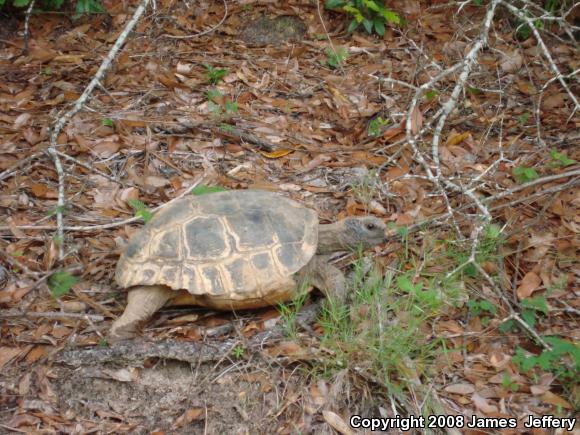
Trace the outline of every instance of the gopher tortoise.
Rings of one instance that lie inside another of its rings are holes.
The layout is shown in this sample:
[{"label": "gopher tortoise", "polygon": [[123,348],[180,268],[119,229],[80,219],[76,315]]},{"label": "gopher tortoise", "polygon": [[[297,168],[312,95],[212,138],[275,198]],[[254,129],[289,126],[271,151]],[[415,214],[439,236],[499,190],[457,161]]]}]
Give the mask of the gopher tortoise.
[{"label": "gopher tortoise", "polygon": [[339,269],[328,263],[326,254],[347,249],[368,248],[386,241],[385,224],[377,217],[351,217],[331,224],[319,225],[316,212],[296,202],[271,192],[254,190],[238,190],[221,192],[183,198],[175,201],[155,214],[151,221],[132,237],[118,262],[115,278],[120,287],[129,288],[128,301],[125,311],[112,325],[110,336],[115,339],[129,338],[135,335],[137,326],[165,305],[196,305],[221,310],[233,310],[263,307],[294,299],[300,288],[313,285],[327,295],[344,302],[346,295],[345,277]]}]

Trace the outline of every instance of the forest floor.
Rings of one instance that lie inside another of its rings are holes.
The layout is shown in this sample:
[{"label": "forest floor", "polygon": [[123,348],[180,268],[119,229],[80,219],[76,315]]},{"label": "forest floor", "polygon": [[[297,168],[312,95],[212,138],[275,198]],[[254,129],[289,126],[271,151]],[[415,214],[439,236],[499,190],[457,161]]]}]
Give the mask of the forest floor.
[{"label": "forest floor", "polygon": [[[82,95],[140,3],[104,1],[107,13],[73,18],[74,13],[32,13],[25,39],[25,12],[0,11],[0,416],[0,433],[342,433],[364,433],[350,424],[352,415],[401,421],[410,416],[426,418],[417,432],[495,433],[489,426],[469,428],[466,423],[518,425],[501,433],[521,433],[530,418],[550,415],[560,424],[580,410],[580,270],[578,260],[580,224],[580,156],[577,28],[571,27],[580,9],[562,1],[547,16],[533,2],[387,2],[405,22],[387,25],[382,37],[359,29],[348,33],[349,17],[314,1],[208,1],[178,2],[160,0],[142,16],[87,99]],[[365,253],[339,255],[332,260],[345,271],[352,291],[348,308],[329,307],[317,292],[279,307],[235,313],[219,313],[194,307],[161,309],[133,341],[113,345],[106,337],[112,321],[123,312],[127,294],[114,283],[114,269],[124,246],[152,211],[180,195],[209,194],[209,187],[278,191],[317,211],[323,224],[348,216],[372,214],[389,224],[389,242]],[[529,28],[523,19],[543,16]],[[81,97],[80,110],[66,114]],[[533,434],[550,433],[545,425]]]}]

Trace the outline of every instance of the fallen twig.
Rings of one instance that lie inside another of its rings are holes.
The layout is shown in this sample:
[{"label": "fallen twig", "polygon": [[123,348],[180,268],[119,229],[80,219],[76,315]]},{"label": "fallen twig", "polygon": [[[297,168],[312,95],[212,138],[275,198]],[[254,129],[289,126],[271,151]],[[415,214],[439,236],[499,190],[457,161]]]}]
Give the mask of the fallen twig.
[{"label": "fallen twig", "polygon": [[57,225],[57,235],[59,251],[59,260],[63,261],[64,255],[64,230],[63,215],[65,204],[65,195],[64,174],[59,156],[56,150],[58,136],[66,124],[75,114],[79,112],[94,89],[98,85],[129,34],[145,11],[150,0],[142,0],[141,4],[137,8],[133,16],[119,36],[92,79],[81,95],[76,101],[72,108],[56,119],[51,130],[49,146],[46,152],[52,157],[58,176],[58,198],[56,211]]},{"label": "fallen twig", "polygon": [[93,321],[104,321],[106,317],[99,315],[79,313],[57,312],[28,312],[17,310],[6,310],[1,312],[0,313],[0,318],[42,318],[57,319],[62,318],[85,319],[89,319]]},{"label": "fallen twig", "polygon": [[[141,340],[126,341],[115,344],[111,348],[96,347],[63,351],[56,356],[56,362],[74,366],[90,365],[111,362],[123,364],[135,364],[140,365],[148,358],[172,359],[195,364],[218,361],[228,355],[235,344],[239,342],[238,338],[224,340],[197,342],[181,342],[173,340],[168,340],[157,342],[152,342]],[[258,352],[269,342],[285,338],[285,325],[279,324],[272,329],[261,332],[249,339],[244,345],[246,350],[254,350]],[[296,322],[311,323],[316,318],[319,308],[319,304],[312,304],[303,308],[296,318]]]}]

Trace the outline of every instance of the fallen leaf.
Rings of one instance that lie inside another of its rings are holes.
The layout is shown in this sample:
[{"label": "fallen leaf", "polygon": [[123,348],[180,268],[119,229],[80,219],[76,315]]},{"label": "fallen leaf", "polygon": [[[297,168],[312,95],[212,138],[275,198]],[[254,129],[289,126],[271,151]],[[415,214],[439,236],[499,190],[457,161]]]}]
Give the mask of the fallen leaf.
[{"label": "fallen leaf", "polygon": [[421,129],[423,124],[423,116],[420,110],[416,105],[411,114],[411,131],[413,134],[417,134]]},{"label": "fallen leaf", "polygon": [[523,62],[523,58],[521,53],[517,49],[516,51],[505,56],[503,58],[500,64],[502,70],[507,73],[513,73],[519,70],[522,66]]},{"label": "fallen leaf", "polygon": [[449,393],[455,394],[466,395],[474,393],[475,389],[473,385],[468,383],[459,383],[455,384],[449,385],[443,390]]},{"label": "fallen leaf", "polygon": [[203,419],[204,413],[204,408],[192,408],[186,411],[179,417],[176,420],[172,426],[173,429],[176,429],[185,426],[190,423],[197,420]]},{"label": "fallen leaf", "polygon": [[476,392],[472,395],[471,399],[476,408],[480,411],[486,414],[494,413],[498,412],[498,407],[494,405],[490,405],[487,400]]},{"label": "fallen leaf", "polygon": [[158,187],[163,187],[171,183],[165,178],[157,176],[147,176],[143,178],[144,184],[149,187],[160,188]]},{"label": "fallen leaf", "polygon": [[471,133],[467,132],[459,134],[454,134],[449,137],[446,144],[452,146],[456,145],[460,143],[467,138],[470,137]]},{"label": "fallen leaf", "polygon": [[558,93],[550,96],[544,99],[542,104],[543,108],[548,109],[553,109],[557,108],[562,107],[565,105],[565,101],[564,96],[562,93]]},{"label": "fallen leaf", "polygon": [[533,292],[537,290],[540,286],[542,282],[540,277],[534,272],[531,271],[526,274],[522,280],[520,285],[517,289],[517,294],[520,300],[531,296]]},{"label": "fallen leaf", "polygon": [[305,358],[308,356],[308,352],[302,347],[293,341],[283,341],[278,344],[268,349],[268,354],[274,357],[281,356],[291,356],[297,358]]},{"label": "fallen leaf", "polygon": [[139,376],[139,370],[136,368],[131,368],[129,369],[124,368],[116,370],[110,370],[106,369],[102,372],[107,375],[111,378],[116,380],[120,382],[133,382],[137,380]]},{"label": "fallen leaf", "polygon": [[34,183],[30,185],[30,189],[33,195],[38,198],[47,199],[58,199],[58,194],[55,190],[49,189],[48,185],[38,183]]},{"label": "fallen leaf", "polygon": [[41,358],[47,353],[49,346],[43,345],[37,345],[28,353],[26,357],[26,361],[30,364],[35,362],[39,360]]},{"label": "fallen leaf", "polygon": [[338,432],[344,435],[355,435],[355,432],[351,430],[350,426],[337,414],[331,411],[325,410],[322,413],[325,420],[330,426]]},{"label": "fallen leaf", "polygon": [[547,392],[543,394],[542,399],[544,402],[553,405],[557,407],[560,407],[568,409],[572,409],[573,407],[570,403],[561,397],[549,391],[547,391]]},{"label": "fallen leaf", "polygon": [[100,142],[96,144],[91,147],[90,152],[97,157],[103,158],[107,158],[115,154],[120,148],[119,142],[108,139]]},{"label": "fallen leaf", "polygon": [[261,151],[260,152],[263,156],[271,159],[275,159],[280,158],[289,154],[293,152],[293,150],[283,149],[279,149],[271,152],[267,152]]},{"label": "fallen leaf", "polygon": [[15,347],[0,347],[0,370],[9,362],[16,357],[20,355],[23,351],[23,349]]}]

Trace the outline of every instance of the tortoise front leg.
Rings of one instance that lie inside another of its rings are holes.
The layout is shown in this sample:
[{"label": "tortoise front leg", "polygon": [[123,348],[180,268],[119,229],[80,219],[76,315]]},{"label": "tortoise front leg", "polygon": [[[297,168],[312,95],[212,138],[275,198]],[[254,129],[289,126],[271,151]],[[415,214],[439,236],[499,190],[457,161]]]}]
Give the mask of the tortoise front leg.
[{"label": "tortoise front leg", "polygon": [[346,303],[347,289],[346,278],[340,269],[328,263],[328,256],[317,255],[313,257],[309,263],[299,272],[299,285],[305,282],[317,288],[328,298],[335,299],[342,303]]},{"label": "tortoise front leg", "polygon": [[127,301],[127,305],[122,315],[115,320],[111,328],[109,336],[114,340],[133,338],[136,334],[137,326],[150,318],[174,296],[174,291],[165,286],[156,285],[154,286],[138,286],[129,290]]}]

